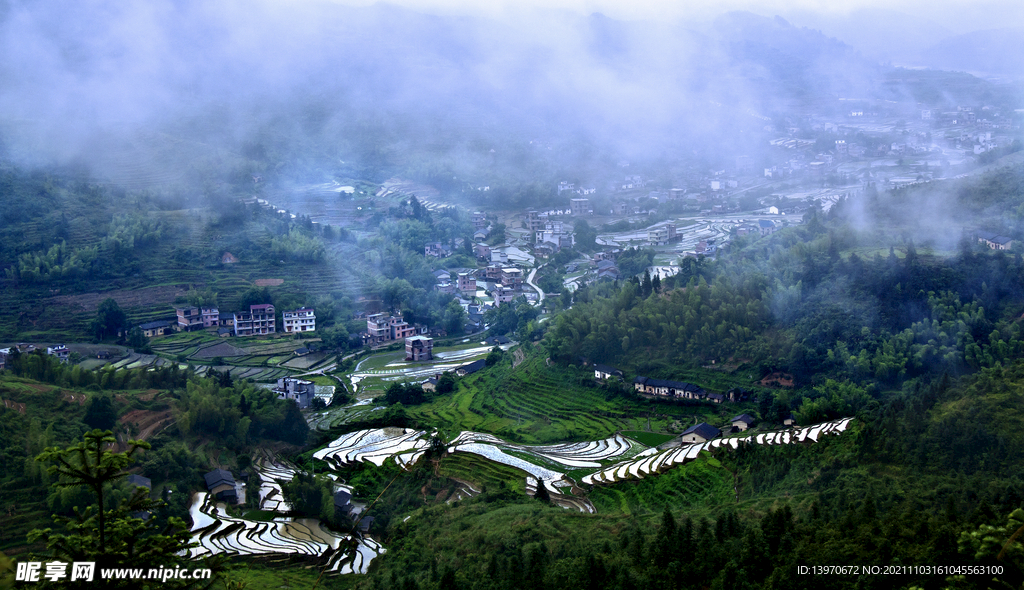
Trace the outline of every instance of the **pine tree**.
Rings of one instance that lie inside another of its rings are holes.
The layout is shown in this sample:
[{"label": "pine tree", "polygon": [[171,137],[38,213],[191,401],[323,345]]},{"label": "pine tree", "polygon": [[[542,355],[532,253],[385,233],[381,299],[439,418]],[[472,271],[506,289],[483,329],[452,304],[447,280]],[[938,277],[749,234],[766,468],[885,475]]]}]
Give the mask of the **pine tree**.
[{"label": "pine tree", "polygon": [[[93,430],[85,435],[82,442],[66,448],[49,447],[35,459],[42,463],[50,463],[49,472],[56,476],[54,486],[61,489],[84,487],[92,491],[96,502],[71,518],[53,516],[63,526],[64,532],[55,532],[51,529],[33,530],[28,535],[29,542],[45,542],[54,559],[67,562],[92,561],[99,567],[124,567],[155,568],[184,562],[180,552],[191,547],[189,530],[181,519],[170,517],[167,529],[156,530],[159,519],[145,520],[132,516],[141,512],[154,512],[162,507],[163,502],[150,499],[148,488],[138,487],[131,496],[111,508],[106,505],[110,486],[125,476],[138,450],[151,448],[147,442],[129,441],[129,450],[115,453],[111,446],[116,442],[110,431]],[[96,587],[132,587],[133,580],[108,580],[102,585],[98,580]],[[191,581],[172,581],[168,587],[191,587]]]},{"label": "pine tree", "polygon": [[535,498],[545,503],[551,503],[550,495],[542,479],[538,479],[537,490],[535,494]]}]

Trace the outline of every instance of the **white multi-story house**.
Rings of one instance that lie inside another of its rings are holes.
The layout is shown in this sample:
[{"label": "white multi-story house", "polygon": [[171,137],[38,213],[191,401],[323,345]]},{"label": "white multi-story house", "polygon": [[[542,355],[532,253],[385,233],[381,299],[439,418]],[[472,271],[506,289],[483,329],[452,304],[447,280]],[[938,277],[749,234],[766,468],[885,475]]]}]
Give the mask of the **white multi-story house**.
[{"label": "white multi-story house", "polygon": [[286,333],[301,332],[310,332],[315,331],[315,316],[314,309],[305,307],[292,311],[285,311],[282,313],[283,321],[283,328]]}]

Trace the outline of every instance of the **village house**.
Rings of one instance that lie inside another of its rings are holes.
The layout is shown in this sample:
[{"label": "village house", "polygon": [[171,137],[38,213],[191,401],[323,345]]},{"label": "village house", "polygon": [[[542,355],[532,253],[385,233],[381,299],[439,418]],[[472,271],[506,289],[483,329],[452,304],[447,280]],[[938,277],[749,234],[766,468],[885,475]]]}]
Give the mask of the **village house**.
[{"label": "village house", "polygon": [[486,261],[491,259],[491,248],[486,244],[481,243],[477,243],[474,247],[474,253],[477,259],[481,259]]},{"label": "village house", "polygon": [[476,278],[474,273],[470,271],[460,272],[459,271],[457,279],[457,287],[459,292],[473,296],[476,292],[477,288],[476,283]]},{"label": "village house", "polygon": [[442,281],[434,286],[434,290],[441,293],[453,295],[456,293],[456,286],[452,283],[448,281]]},{"label": "village house", "polygon": [[236,490],[236,484],[231,473],[222,469],[216,469],[204,475],[204,479],[209,493],[219,500],[232,504],[238,503],[238,496]]},{"label": "village house", "polygon": [[775,232],[776,227],[773,221],[769,220],[758,220],[758,226],[761,236],[766,236],[771,234]]},{"label": "village house", "polygon": [[432,352],[433,340],[427,336],[417,335],[405,338],[405,361],[417,361],[432,360]]},{"label": "village house", "polygon": [[484,280],[491,282],[500,282],[502,274],[502,265],[497,263],[493,263],[482,269],[482,271]]},{"label": "village house", "polygon": [[246,336],[272,334],[276,332],[275,311],[273,304],[259,304],[257,305],[251,305],[249,312],[234,312],[234,332],[236,336]]},{"label": "village house", "polygon": [[495,286],[492,292],[495,304],[495,306],[501,306],[502,304],[509,303],[515,299],[517,293],[510,288],[499,284]]},{"label": "village house", "polygon": [[353,507],[351,503],[351,494],[347,491],[343,490],[339,490],[334,493],[334,505],[336,513],[338,513],[346,515],[350,513]]},{"label": "village house", "polygon": [[440,242],[430,242],[425,245],[425,255],[440,258],[451,256],[453,252],[451,247]]},{"label": "village house", "polygon": [[283,312],[283,328],[286,333],[303,332],[311,332],[315,331],[315,313],[313,308],[306,308],[304,307],[296,310]]},{"label": "village house", "polygon": [[590,204],[590,200],[586,198],[578,198],[574,199],[570,199],[570,208],[572,215],[577,216],[587,215],[591,213]]},{"label": "village house", "polygon": [[474,229],[480,229],[487,226],[487,222],[486,217],[484,213],[479,211],[474,211],[472,214],[472,218]]},{"label": "village house", "polygon": [[437,384],[440,378],[440,374],[435,374],[434,376],[427,379],[420,384],[422,389],[427,392],[436,392]]},{"label": "village house", "polygon": [[720,436],[721,431],[717,428],[703,422],[690,427],[681,434],[680,439],[683,443],[702,443]]},{"label": "village house", "polygon": [[602,381],[606,381],[611,378],[616,377],[621,379],[624,375],[623,371],[616,369],[612,367],[600,364],[594,364],[595,379]]},{"label": "village house", "polygon": [[559,250],[556,244],[549,242],[542,242],[534,245],[533,252],[535,256],[544,257],[550,256]]},{"label": "village house", "polygon": [[51,347],[47,347],[47,353],[48,355],[57,357],[60,362],[63,363],[67,362],[69,358],[70,352],[66,345],[62,344],[58,344]]},{"label": "village house", "polygon": [[368,315],[366,319],[367,323],[367,330],[363,340],[363,344],[374,346],[390,340],[391,329],[388,322],[389,318],[386,314],[380,313]]},{"label": "village house", "polygon": [[520,268],[507,266],[500,269],[500,282],[505,286],[515,290],[521,290],[523,283],[523,272]]},{"label": "village house", "polygon": [[203,320],[200,309],[196,307],[186,307],[182,308],[176,308],[177,322],[177,331],[190,331],[194,329],[199,329],[203,327]]},{"label": "village house", "polygon": [[733,429],[740,432],[745,431],[751,427],[756,420],[748,414],[744,413],[731,419]]},{"label": "village house", "polygon": [[525,215],[525,219],[526,229],[532,232],[543,229],[545,221],[540,217],[539,212],[533,209],[529,209]]},{"label": "village house", "polygon": [[388,321],[390,332],[390,340],[403,340],[406,338],[416,335],[417,331],[416,327],[409,324],[399,317],[391,317]]},{"label": "village house", "polygon": [[697,385],[691,383],[650,378],[642,376],[638,376],[633,380],[634,387],[637,392],[646,394],[680,398],[681,399],[701,400],[706,398],[707,394],[704,389]]},{"label": "village house", "polygon": [[676,240],[676,228],[675,224],[670,223],[651,228],[648,232],[648,241],[653,245],[665,245]]},{"label": "village house", "polygon": [[139,327],[147,338],[150,338],[169,334],[174,331],[174,322],[167,320],[158,320],[141,324],[140,323]]},{"label": "village house", "polygon": [[741,388],[732,388],[726,392],[726,396],[729,402],[737,402],[746,401],[749,397],[749,391]]},{"label": "village house", "polygon": [[481,359],[461,366],[456,369],[456,374],[461,377],[472,374],[484,368],[485,366],[485,359]]},{"label": "village house", "polygon": [[151,479],[137,474],[132,474],[127,477],[127,483],[132,486],[137,488],[142,487],[151,490],[152,488],[152,484]]},{"label": "village house", "polygon": [[315,386],[313,382],[305,380],[293,378],[279,378],[275,387],[271,390],[277,395],[278,399],[288,400],[287,399],[295,400],[299,408],[308,408],[315,396]]},{"label": "village house", "polygon": [[1011,248],[1013,243],[1013,240],[1007,236],[997,235],[991,232],[983,231],[979,231],[977,234],[979,243],[983,243],[991,249],[998,250],[1007,250]]},{"label": "village house", "polygon": [[201,308],[201,319],[203,328],[208,328],[220,326],[220,317],[219,310],[215,308],[206,307],[208,308]]}]

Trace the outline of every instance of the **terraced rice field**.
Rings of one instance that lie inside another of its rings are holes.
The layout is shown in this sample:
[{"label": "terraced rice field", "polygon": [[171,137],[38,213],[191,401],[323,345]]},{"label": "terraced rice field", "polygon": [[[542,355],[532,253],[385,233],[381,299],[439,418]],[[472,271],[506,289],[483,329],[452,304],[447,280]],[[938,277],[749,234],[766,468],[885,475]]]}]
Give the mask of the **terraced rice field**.
[{"label": "terraced rice field", "polygon": [[266,522],[228,516],[225,505],[213,503],[206,492],[200,492],[194,497],[190,512],[193,521],[192,538],[199,545],[188,550],[188,557],[195,559],[216,554],[247,555],[299,554],[319,558],[324,562],[326,570],[337,574],[365,573],[372,559],[386,551],[381,545],[368,537],[360,538],[339,535],[324,529],[315,519],[293,519],[282,517]]},{"label": "terraced rice field", "polygon": [[368,398],[354,404],[338,408],[330,408],[326,411],[307,415],[307,421],[311,429],[326,431],[332,428],[339,427],[349,422],[361,420],[367,418],[372,411],[384,409],[382,406],[373,406]]},{"label": "terraced rice field", "polygon": [[583,477],[581,483],[590,484],[612,483],[627,479],[641,479],[676,465],[696,459],[701,452],[715,452],[716,450],[730,448],[734,450],[742,444],[775,445],[817,442],[821,436],[843,433],[853,418],[845,418],[840,420],[804,427],[797,430],[785,430],[767,433],[759,433],[741,437],[719,438],[702,443],[694,443],[662,451],[651,449],[640,454],[634,460],[622,462]]},{"label": "terraced rice field", "polygon": [[[404,361],[404,352],[383,353],[369,356],[360,361],[352,373],[346,375],[353,385],[353,391],[359,394],[373,390],[383,391],[390,382],[422,381],[438,373],[453,370],[466,363],[485,357],[492,347],[482,346],[449,350],[439,350],[434,353],[434,362],[426,363],[419,362],[415,363]],[[501,346],[507,351],[513,344]]]},{"label": "terraced rice field", "polygon": [[[541,359],[527,361],[514,370],[507,366],[482,375],[465,378],[457,392],[429,404],[410,409],[411,413],[429,422],[456,425],[464,429],[499,433],[503,438],[529,442],[541,442],[603,438],[625,429],[635,428],[636,410],[617,400],[607,401],[602,390],[576,386],[565,379],[568,375],[545,368]],[[667,417],[656,417],[651,425],[656,428],[668,426]],[[675,411],[671,407],[658,411]]]},{"label": "terraced rice field", "polygon": [[[526,445],[507,442],[494,435],[463,431],[448,444],[449,457],[461,457],[454,461],[446,460],[444,469],[469,481],[501,481],[500,477],[526,477],[525,491],[537,490],[537,481],[543,481],[558,505],[593,512],[594,506],[576,494],[564,492],[562,488],[578,491],[577,482],[592,485],[643,479],[695,460],[703,453],[712,453],[722,449],[738,449],[740,444],[779,445],[817,442],[822,436],[842,434],[853,420],[851,417],[794,430],[786,430],[719,439],[661,450],[628,439],[619,434],[602,440],[548,445]],[[379,466],[392,457],[399,466],[409,467],[423,455],[431,435],[409,429],[387,428],[347,433],[312,455],[336,468],[355,462],[368,462]],[[494,472],[487,464],[499,464],[498,471]],[[473,459],[460,458],[469,454]]]},{"label": "terraced rice field", "polygon": [[382,428],[384,429],[365,430],[347,434],[337,439],[324,448],[314,453],[313,457],[339,468],[345,464],[359,462],[367,462],[380,466],[388,459],[394,457],[396,462],[402,466],[413,465],[423,454],[428,444],[425,432],[399,428]]}]

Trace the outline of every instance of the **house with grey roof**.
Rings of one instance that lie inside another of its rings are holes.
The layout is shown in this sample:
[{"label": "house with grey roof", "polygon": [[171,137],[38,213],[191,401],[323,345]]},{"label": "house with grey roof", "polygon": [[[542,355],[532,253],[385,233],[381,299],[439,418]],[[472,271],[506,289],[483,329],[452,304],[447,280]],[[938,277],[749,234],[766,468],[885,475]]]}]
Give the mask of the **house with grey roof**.
[{"label": "house with grey roof", "polygon": [[223,469],[218,468],[204,475],[204,479],[207,486],[208,491],[218,499],[232,504],[237,503],[238,499],[235,487],[235,481],[231,473]]},{"label": "house with grey roof", "polygon": [[721,431],[717,428],[703,422],[690,427],[680,436],[682,443],[702,443],[715,438],[721,435]]}]

